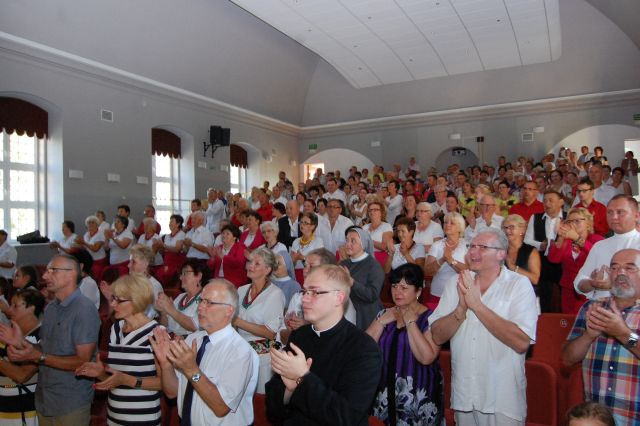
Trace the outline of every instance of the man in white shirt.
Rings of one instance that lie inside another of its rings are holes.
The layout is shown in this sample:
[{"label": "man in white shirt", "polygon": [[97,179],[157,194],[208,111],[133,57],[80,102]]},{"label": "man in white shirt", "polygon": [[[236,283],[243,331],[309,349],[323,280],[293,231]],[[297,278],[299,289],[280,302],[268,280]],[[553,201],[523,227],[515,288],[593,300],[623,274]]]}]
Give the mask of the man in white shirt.
[{"label": "man in white shirt", "polygon": [[214,241],[212,233],[205,227],[206,217],[204,212],[200,211],[192,213],[192,222],[193,226],[184,240],[184,246],[188,248],[188,251],[186,257],[204,260],[208,260],[209,258],[208,248],[212,247]]},{"label": "man in white shirt", "polygon": [[[609,202],[617,193],[616,189],[613,187],[603,182],[603,170],[602,165],[596,163],[591,166],[588,171],[589,179],[593,182],[594,188],[593,198],[597,201],[607,206]],[[574,207],[580,202],[579,197],[576,197],[573,204]]]},{"label": "man in white shirt", "polygon": [[163,390],[169,398],[177,397],[179,411],[181,415],[181,424],[196,425],[248,425],[253,423],[253,397],[257,384],[259,360],[256,352],[234,329],[231,324],[238,312],[238,292],[231,283],[223,279],[217,279],[211,281],[201,292],[198,310],[198,319],[201,329],[187,337],[186,341],[179,339],[171,341],[166,329],[157,326],[150,341],[160,367],[159,372]]},{"label": "man in white shirt", "polygon": [[220,232],[219,228],[220,220],[224,217],[225,211],[225,207],[224,202],[219,198],[218,191],[210,187],[207,192],[208,203],[208,207],[206,211],[207,225],[208,229],[211,233],[216,234]]},{"label": "man in white shirt", "polygon": [[461,425],[490,424],[524,425],[526,416],[526,378],[524,372],[525,355],[536,334],[537,313],[535,295],[528,279],[503,267],[508,243],[502,232],[489,228],[476,236],[472,241],[467,256],[470,271],[464,271],[457,277],[457,283],[452,282],[446,287],[438,306],[430,318],[431,328],[435,343],[440,345],[451,339],[452,371],[452,389],[451,406],[455,411],[456,423]]},{"label": "man in white shirt", "polygon": [[277,185],[272,188],[271,201],[272,204],[281,203],[286,206],[288,199],[283,196],[282,195],[281,189],[279,185]]},{"label": "man in white shirt", "polygon": [[342,215],[345,205],[335,198],[328,201],[327,208],[328,221],[319,221],[318,230],[318,235],[323,239],[324,247],[333,253],[335,253],[344,245],[346,240],[345,233],[348,228],[353,225],[353,222],[348,218]]},{"label": "man in white shirt", "polygon": [[323,197],[328,201],[332,199],[337,199],[342,201],[346,206],[346,196],[343,191],[339,189],[337,182],[335,178],[330,178],[326,180],[326,185],[327,191]]},{"label": "man in white shirt", "polygon": [[481,216],[476,219],[473,211],[469,214],[467,218],[469,225],[465,230],[464,236],[466,240],[471,240],[479,233],[489,228],[500,230],[504,219],[502,216],[495,213],[497,206],[495,198],[490,195],[483,195],[479,201],[478,206]]},{"label": "man in white shirt", "polygon": [[443,217],[448,213],[446,206],[447,190],[445,186],[441,184],[437,184],[434,189],[435,201],[431,205],[432,210],[433,214],[433,219],[442,222]]},{"label": "man in white shirt", "polygon": [[1,276],[7,279],[13,279],[16,270],[17,252],[15,248],[10,245],[7,241],[8,235],[5,230],[0,230],[0,276]]},{"label": "man in white shirt", "polygon": [[559,192],[552,190],[547,190],[543,195],[544,213],[537,213],[531,216],[529,220],[527,229],[524,240],[525,243],[534,247],[539,251],[542,263],[541,272],[537,287],[540,300],[541,310],[543,313],[560,311],[560,297],[558,284],[562,274],[562,269],[559,263],[552,263],[547,260],[550,245],[554,243],[557,235],[557,230],[563,219],[563,212],[564,198]]},{"label": "man in white shirt", "polygon": [[614,235],[593,245],[584,264],[578,273],[574,281],[574,287],[577,292],[586,296],[590,299],[599,299],[609,297],[610,284],[607,270],[613,254],[623,249],[640,247],[640,232],[635,228],[640,218],[637,201],[632,197],[620,194],[612,198],[607,207],[607,221],[610,230],[614,232]]}]

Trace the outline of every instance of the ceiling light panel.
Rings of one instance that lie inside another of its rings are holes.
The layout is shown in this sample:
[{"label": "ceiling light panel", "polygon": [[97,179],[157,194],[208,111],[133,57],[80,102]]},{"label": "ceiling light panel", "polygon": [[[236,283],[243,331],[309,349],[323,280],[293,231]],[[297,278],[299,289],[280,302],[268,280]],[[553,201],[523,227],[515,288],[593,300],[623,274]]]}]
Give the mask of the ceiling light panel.
[{"label": "ceiling light panel", "polygon": [[334,67],[356,88],[360,88],[428,78],[546,62],[557,59],[561,53],[561,38],[558,0],[306,0],[231,0],[236,4],[318,54]]}]

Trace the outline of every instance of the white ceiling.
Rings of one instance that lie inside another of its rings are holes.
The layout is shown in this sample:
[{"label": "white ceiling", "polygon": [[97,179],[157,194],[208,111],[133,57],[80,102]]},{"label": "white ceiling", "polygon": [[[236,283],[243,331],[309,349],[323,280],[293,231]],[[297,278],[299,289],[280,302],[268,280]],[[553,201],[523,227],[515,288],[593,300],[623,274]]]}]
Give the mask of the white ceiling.
[{"label": "white ceiling", "polygon": [[333,66],[356,88],[362,88],[429,78],[547,62],[559,59],[561,51],[561,38],[558,0],[230,0],[236,4],[318,54]]}]

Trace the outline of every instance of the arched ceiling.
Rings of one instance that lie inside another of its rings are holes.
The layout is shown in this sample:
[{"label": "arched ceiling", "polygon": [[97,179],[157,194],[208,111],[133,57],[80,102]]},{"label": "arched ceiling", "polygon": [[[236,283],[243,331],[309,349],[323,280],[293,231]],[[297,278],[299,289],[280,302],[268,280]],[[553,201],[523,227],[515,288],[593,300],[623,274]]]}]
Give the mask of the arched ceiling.
[{"label": "arched ceiling", "polygon": [[[88,2],[80,0],[59,0],[52,2],[4,1],[0,18],[0,39],[5,34],[19,37],[175,87],[189,91],[294,124],[304,126],[442,110],[489,104],[628,89],[640,87],[640,0],[558,0],[563,55],[551,62],[530,64],[481,71],[400,82],[357,89],[334,67],[313,52],[230,1],[220,0],[186,0],[180,3],[170,0],[113,0],[109,2]],[[493,0],[441,0],[450,4],[507,4],[548,2],[551,0],[511,0],[506,2]],[[428,4],[427,0],[378,0],[377,4],[394,3],[408,10],[411,4]],[[338,0],[280,0],[294,2],[311,2],[321,6]],[[365,0],[341,0],[343,4],[356,5]],[[518,33],[509,43],[520,46]],[[440,46],[433,49],[440,54]]]},{"label": "arched ceiling", "polygon": [[352,86],[360,88],[410,81],[553,61],[561,55],[561,38],[558,0],[483,0],[363,0],[353,1],[331,0],[316,1],[300,0],[231,0],[235,3],[316,53],[337,69]]}]

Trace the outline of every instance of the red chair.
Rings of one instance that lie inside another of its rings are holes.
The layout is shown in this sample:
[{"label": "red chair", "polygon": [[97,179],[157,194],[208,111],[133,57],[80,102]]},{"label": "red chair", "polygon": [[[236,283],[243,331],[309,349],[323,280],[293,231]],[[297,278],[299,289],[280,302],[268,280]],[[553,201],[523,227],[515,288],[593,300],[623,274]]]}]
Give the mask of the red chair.
[{"label": "red chair", "polygon": [[441,351],[439,357],[439,362],[443,373],[444,389],[444,410],[445,420],[447,425],[455,425],[454,412],[451,408],[451,388],[452,384],[451,377],[451,355],[450,351]]},{"label": "red chair", "polygon": [[527,382],[527,425],[537,425],[556,426],[558,423],[558,382],[555,370],[549,365],[543,362],[527,360],[525,366]]},{"label": "red chair", "polygon": [[382,421],[376,417],[372,416],[369,416],[368,421],[368,425],[371,426],[383,426],[385,425],[383,421]]},{"label": "red chair", "polygon": [[268,421],[266,411],[266,398],[264,394],[260,394],[256,393],[253,398],[254,418],[254,426],[271,426],[271,423]]},{"label": "red chair", "polygon": [[531,360],[543,362],[549,365],[555,370],[557,377],[559,386],[558,415],[559,415],[558,422],[561,423],[568,408],[572,406],[567,402],[570,395],[569,388],[569,381],[573,367],[565,367],[561,361],[562,346],[571,330],[576,316],[571,314],[550,313],[546,313],[539,316],[537,326],[537,330],[536,343],[533,347]]}]

